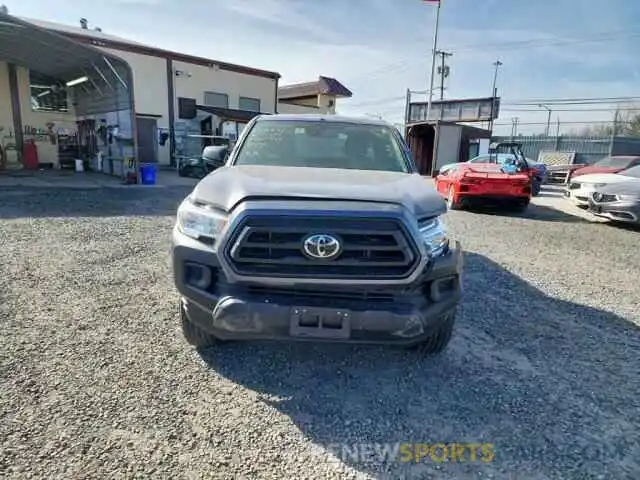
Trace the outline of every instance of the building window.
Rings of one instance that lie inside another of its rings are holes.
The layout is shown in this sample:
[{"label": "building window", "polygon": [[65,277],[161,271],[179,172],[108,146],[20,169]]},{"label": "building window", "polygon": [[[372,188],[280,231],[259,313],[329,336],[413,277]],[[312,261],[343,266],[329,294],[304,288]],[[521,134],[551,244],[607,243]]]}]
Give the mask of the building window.
[{"label": "building window", "polygon": [[245,97],[239,97],[239,109],[242,110],[256,112],[260,112],[260,99]]},{"label": "building window", "polygon": [[229,108],[229,99],[228,95],[224,93],[210,92],[204,92],[204,104],[208,106],[227,108]]},{"label": "building window", "polygon": [[69,112],[68,94],[66,86],[62,80],[49,77],[32,70],[29,73],[31,104],[32,110],[36,111],[51,112]]}]

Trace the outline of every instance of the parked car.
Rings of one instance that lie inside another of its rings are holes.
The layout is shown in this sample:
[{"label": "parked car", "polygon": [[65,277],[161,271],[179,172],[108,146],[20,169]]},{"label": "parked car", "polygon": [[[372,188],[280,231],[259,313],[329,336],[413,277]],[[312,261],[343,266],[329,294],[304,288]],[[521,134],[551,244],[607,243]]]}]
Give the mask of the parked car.
[{"label": "parked car", "polygon": [[591,165],[585,166],[574,169],[570,172],[569,179],[570,180],[582,175],[601,173],[609,173],[614,174],[638,165],[640,165],[640,156],[608,156]]},{"label": "parked car", "polygon": [[611,184],[615,184],[637,179],[640,175],[640,165],[624,170],[618,173],[597,173],[582,175],[576,177],[570,181],[565,191],[565,197],[571,200],[577,206],[583,208],[587,208],[592,195],[597,189]]},{"label": "parked car", "polygon": [[406,145],[394,126],[375,120],[335,116],[274,114],[254,117],[245,127],[225,166],[204,177],[179,207],[172,239],[173,277],[180,296],[180,311],[183,334],[189,343],[198,347],[214,346],[224,341],[266,339],[329,342],[383,343],[415,347],[427,354],[442,351],[450,341],[461,293],[462,254],[459,242],[449,238],[443,218],[447,211],[445,202],[418,172]]},{"label": "parked car", "polygon": [[639,170],[637,173],[639,177],[630,181],[611,184],[599,188],[591,195],[589,203],[589,211],[598,216],[603,217],[616,222],[636,224],[640,224],[640,167],[634,167]]},{"label": "parked car", "polygon": [[229,151],[228,146],[220,145],[222,146],[208,146],[204,148],[200,157],[186,159],[181,161],[178,170],[179,175],[183,177],[191,177],[202,178],[223,165],[228,157]]},{"label": "parked car", "polygon": [[[524,159],[529,167],[527,168],[534,170],[535,174],[532,177],[532,196],[537,196],[546,180],[547,171],[547,167],[542,163],[534,161],[525,157]],[[515,161],[516,155],[509,153],[499,153],[490,155],[489,154],[477,156],[463,163],[476,164],[496,164],[503,165]],[[447,164],[440,168],[440,173],[460,163],[450,163],[452,164]]]},{"label": "parked car", "polygon": [[448,208],[452,210],[461,209],[476,203],[501,203],[522,211],[526,210],[530,202],[531,194],[531,177],[525,172],[520,171],[508,163],[504,165],[492,164],[476,164],[464,162],[459,163],[440,171],[435,180],[437,190],[447,201]]},{"label": "parked car", "polygon": [[588,165],[582,163],[574,163],[570,164],[566,164],[546,165],[546,183],[563,184],[567,184],[569,180],[573,174],[573,172],[581,168],[583,168]]}]

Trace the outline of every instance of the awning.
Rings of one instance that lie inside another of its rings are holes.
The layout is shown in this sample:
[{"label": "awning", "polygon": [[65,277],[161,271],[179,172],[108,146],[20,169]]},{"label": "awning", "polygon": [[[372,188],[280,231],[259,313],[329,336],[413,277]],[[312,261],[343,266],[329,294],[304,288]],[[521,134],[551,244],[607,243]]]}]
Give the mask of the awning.
[{"label": "awning", "polygon": [[[125,154],[136,158],[137,171],[137,142],[132,69],[125,60],[105,52],[96,47],[85,45],[60,34],[0,11],[0,60],[23,67],[54,79],[69,90],[74,103],[76,116],[88,116],[119,111],[130,125],[129,133],[131,153]],[[75,85],[63,85],[75,80]]]},{"label": "awning", "polygon": [[[70,81],[83,76],[89,76],[91,80],[106,87],[105,81],[110,84],[123,83],[129,88],[131,82],[127,82],[128,78],[122,78],[122,73],[131,78],[130,68],[127,63],[120,58],[106,53],[98,49],[69,39],[59,34],[35,25],[10,15],[0,13],[0,60],[16,64],[65,81]],[[104,80],[100,72],[105,76]]]},{"label": "awning", "polygon": [[420,121],[407,124],[405,128],[410,134],[414,130],[417,134],[421,134],[426,129],[435,129],[438,124],[444,126],[457,126],[462,128],[462,135],[468,138],[483,139],[490,139],[492,136],[492,131],[468,125],[445,121]]},{"label": "awning", "polygon": [[217,107],[202,105],[196,105],[196,109],[210,113],[219,117],[224,121],[248,122],[255,117],[262,114],[261,112],[256,112],[244,110],[224,108],[222,107]]}]

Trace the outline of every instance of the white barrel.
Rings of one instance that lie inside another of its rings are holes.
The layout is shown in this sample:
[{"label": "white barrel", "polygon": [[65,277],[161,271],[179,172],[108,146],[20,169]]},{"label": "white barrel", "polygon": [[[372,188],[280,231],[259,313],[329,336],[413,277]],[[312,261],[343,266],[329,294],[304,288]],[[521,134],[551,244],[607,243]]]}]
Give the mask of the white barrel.
[{"label": "white barrel", "polygon": [[80,159],[75,159],[75,168],[76,172],[83,172],[84,170],[83,166],[84,168],[83,161]]}]

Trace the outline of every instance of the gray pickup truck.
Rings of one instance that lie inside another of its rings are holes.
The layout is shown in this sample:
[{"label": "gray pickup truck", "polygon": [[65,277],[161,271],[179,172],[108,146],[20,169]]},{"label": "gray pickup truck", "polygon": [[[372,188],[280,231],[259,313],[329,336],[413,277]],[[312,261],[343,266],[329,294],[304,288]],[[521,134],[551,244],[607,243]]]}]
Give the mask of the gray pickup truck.
[{"label": "gray pickup truck", "polygon": [[440,352],[450,341],[461,292],[462,251],[458,242],[448,236],[442,217],[446,212],[445,202],[425,178],[418,174],[408,147],[396,129],[384,122],[335,116],[278,114],[255,117],[245,128],[225,166],[204,177],[179,207],[172,239],[172,259],[175,284],[180,295],[180,312],[184,337],[195,347],[207,347],[231,340],[274,339],[393,344],[417,348],[426,353]]}]

